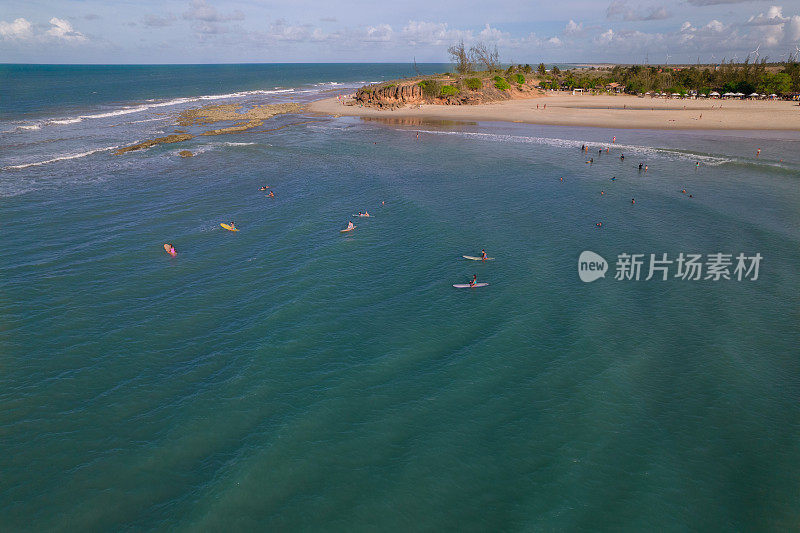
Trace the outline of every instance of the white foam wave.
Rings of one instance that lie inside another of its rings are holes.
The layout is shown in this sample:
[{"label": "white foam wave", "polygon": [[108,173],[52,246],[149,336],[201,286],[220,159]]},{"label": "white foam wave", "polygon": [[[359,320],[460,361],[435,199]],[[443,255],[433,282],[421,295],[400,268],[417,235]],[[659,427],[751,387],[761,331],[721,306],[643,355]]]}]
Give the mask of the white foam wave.
[{"label": "white foam wave", "polygon": [[145,122],[161,121],[166,120],[169,118],[167,117],[157,117],[155,118],[147,119],[135,121],[131,121],[130,124],[147,123]]},{"label": "white foam wave", "polygon": [[57,124],[61,125],[77,123],[81,122],[84,119],[77,117],[75,118],[70,118],[55,120],[51,120],[50,123],[53,124]]},{"label": "white foam wave", "polygon": [[0,170],[18,170],[30,167],[48,164],[60,161],[76,159],[88,156],[100,152],[109,151],[118,148],[118,146],[111,146],[109,147],[99,148],[85,152],[73,154],[66,154],[47,160],[24,164],[16,165],[12,165],[4,167]]},{"label": "white foam wave", "polygon": [[190,97],[181,97],[163,101],[155,99],[147,100],[148,103],[132,106],[127,106],[110,111],[49,120],[35,123],[18,126],[19,129],[30,130],[39,130],[43,124],[50,125],[64,125],[77,123],[87,119],[101,119],[143,112],[151,109],[167,107],[196,102],[239,98],[251,96],[277,94],[295,92],[294,88],[283,89],[277,88],[269,90],[257,90]]},{"label": "white foam wave", "polygon": [[591,147],[612,148],[618,152],[625,152],[646,155],[669,155],[676,156],[681,159],[688,159],[694,161],[700,161],[707,165],[715,166],[734,161],[734,159],[701,154],[684,152],[672,149],[604,142],[588,142],[569,139],[542,137],[533,137],[502,134],[470,132],[442,131],[427,130],[417,130],[422,133],[480,138],[487,140],[499,142],[511,142],[541,144],[561,147],[578,148],[584,145],[590,145],[589,155],[591,155]]}]

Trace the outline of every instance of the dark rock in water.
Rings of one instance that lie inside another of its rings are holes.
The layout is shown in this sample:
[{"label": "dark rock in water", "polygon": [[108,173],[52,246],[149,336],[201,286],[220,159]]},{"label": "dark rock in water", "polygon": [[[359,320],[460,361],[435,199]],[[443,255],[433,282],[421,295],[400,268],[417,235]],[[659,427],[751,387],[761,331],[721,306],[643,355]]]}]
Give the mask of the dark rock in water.
[{"label": "dark rock in water", "polygon": [[179,152],[179,155],[183,158],[193,157],[194,155],[191,151],[187,150],[183,150]]},{"label": "dark rock in water", "polygon": [[115,153],[118,155],[131,151],[149,148],[156,145],[164,143],[173,143],[180,142],[192,139],[194,135],[188,134],[174,134],[167,136],[145,141],[129,146],[118,149]]}]

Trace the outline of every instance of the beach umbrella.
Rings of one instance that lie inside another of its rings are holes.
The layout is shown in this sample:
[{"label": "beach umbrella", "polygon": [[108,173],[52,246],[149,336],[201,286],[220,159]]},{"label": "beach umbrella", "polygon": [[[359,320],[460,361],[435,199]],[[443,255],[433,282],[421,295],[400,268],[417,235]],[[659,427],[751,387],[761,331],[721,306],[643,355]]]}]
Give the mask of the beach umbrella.
[{"label": "beach umbrella", "polygon": [[718,92],[714,91],[709,93],[709,96],[720,96],[720,94]]},{"label": "beach umbrella", "polygon": [[773,93],[768,96],[772,97],[776,97],[778,96],[774,93]]},{"label": "beach umbrella", "polygon": [[759,94],[754,92],[749,95],[751,97],[756,97],[760,96]]}]

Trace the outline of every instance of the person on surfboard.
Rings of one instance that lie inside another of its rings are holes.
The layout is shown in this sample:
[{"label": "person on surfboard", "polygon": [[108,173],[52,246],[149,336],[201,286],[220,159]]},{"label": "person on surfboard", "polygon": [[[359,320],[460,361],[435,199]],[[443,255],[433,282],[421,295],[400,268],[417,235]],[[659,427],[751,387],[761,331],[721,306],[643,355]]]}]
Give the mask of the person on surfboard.
[{"label": "person on surfboard", "polygon": [[474,273],[473,278],[469,283],[470,287],[474,287],[477,282],[477,274],[475,274]]},{"label": "person on surfboard", "polygon": [[348,225],[346,229],[348,230],[352,230],[354,227],[353,223],[352,221],[348,221]]},{"label": "person on surfboard", "polygon": [[482,257],[481,255],[481,259],[484,263],[486,261],[488,257],[486,251],[485,253],[485,249],[482,249],[481,251]]}]

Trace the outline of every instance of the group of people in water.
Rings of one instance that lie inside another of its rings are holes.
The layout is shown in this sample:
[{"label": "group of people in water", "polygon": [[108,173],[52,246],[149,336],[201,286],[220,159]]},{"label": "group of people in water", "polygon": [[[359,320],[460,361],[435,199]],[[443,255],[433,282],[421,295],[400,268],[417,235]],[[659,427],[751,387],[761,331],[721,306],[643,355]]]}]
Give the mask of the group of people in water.
[{"label": "group of people in water", "polygon": [[[638,165],[638,170],[641,174],[642,171],[647,172],[648,170],[648,165],[640,162]],[[610,153],[610,148],[606,146],[605,150],[601,149],[598,150],[598,155],[602,155],[603,152]],[[584,144],[581,147],[581,151],[588,154],[589,149],[588,145]],[[695,161],[695,168],[700,168],[700,161]],[[585,162],[590,165],[595,161],[591,158]],[[624,154],[621,154],[619,158],[623,163],[625,159]],[[599,228],[602,227],[602,222],[598,222],[594,225]],[[616,181],[618,177],[612,176],[609,181]],[[635,206],[635,198],[631,198],[631,204]],[[681,191],[682,195],[687,193],[686,189],[682,189]],[[600,194],[605,196],[605,191],[601,190]],[[693,194],[688,194],[688,198],[693,198]],[[616,137],[614,137],[612,143],[616,143]],[[561,177],[559,181],[563,182],[565,178]],[[760,148],[756,156],[758,157],[760,150]]]}]

